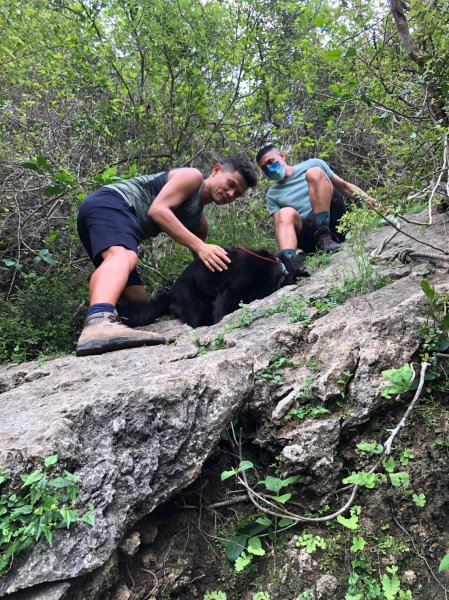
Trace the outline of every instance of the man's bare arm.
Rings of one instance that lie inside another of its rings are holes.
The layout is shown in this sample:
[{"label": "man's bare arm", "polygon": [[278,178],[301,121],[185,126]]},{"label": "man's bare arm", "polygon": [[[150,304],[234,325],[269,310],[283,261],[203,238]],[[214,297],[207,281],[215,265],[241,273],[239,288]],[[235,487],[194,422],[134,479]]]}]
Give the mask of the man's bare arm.
[{"label": "man's bare arm", "polygon": [[192,252],[198,256],[211,271],[221,271],[227,269],[227,265],[230,261],[224,249],[219,246],[207,244],[199,237],[190,231],[179,221],[174,212],[184,202],[195,194],[203,181],[202,175],[197,169],[189,168],[181,168],[172,173],[167,183],[155,199],[148,212],[148,216],[155,221],[164,232],[172,238],[189,248]]},{"label": "man's bare arm", "polygon": [[355,199],[360,198],[364,200],[369,204],[376,204],[375,199],[370,196],[360,188],[357,186],[344,180],[335,174],[330,178],[333,185],[346,196],[351,199]]}]

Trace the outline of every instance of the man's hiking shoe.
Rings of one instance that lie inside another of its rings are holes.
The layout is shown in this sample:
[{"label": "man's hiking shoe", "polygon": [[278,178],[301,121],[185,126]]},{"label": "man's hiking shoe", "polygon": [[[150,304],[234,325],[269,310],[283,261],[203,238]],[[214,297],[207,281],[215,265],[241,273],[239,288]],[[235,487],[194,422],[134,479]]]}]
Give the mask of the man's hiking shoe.
[{"label": "man's hiking shoe", "polygon": [[340,248],[342,245],[335,240],[331,231],[328,227],[323,227],[316,230],[314,234],[316,246],[320,249],[326,252],[337,252]]},{"label": "man's hiking shoe", "polygon": [[80,356],[95,355],[117,350],[128,348],[133,348],[147,345],[166,344],[165,338],[154,333],[134,330],[122,324],[116,311],[112,312],[102,312],[96,313],[86,318],[76,349],[76,355]]}]

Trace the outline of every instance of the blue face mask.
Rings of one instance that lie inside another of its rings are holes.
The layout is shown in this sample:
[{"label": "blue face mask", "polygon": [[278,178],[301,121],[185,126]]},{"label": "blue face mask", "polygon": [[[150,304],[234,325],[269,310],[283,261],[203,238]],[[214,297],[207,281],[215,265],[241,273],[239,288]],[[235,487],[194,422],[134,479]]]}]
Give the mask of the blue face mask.
[{"label": "blue face mask", "polygon": [[270,180],[277,181],[283,180],[285,177],[286,170],[285,166],[282,166],[279,161],[267,166],[264,170],[265,174]]}]

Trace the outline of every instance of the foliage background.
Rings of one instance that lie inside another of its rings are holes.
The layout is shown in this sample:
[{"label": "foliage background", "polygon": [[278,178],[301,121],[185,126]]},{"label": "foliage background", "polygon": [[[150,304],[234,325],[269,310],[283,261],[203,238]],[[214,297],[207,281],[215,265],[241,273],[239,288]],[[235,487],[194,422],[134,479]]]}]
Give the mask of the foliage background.
[{"label": "foliage background", "polygon": [[[220,157],[237,152],[253,158],[260,145],[271,140],[285,148],[291,163],[314,156],[325,158],[339,175],[371,192],[388,211],[402,211],[427,198],[433,189],[436,202],[447,197],[447,156],[449,69],[448,5],[444,2],[412,0],[408,6],[396,0],[380,4],[356,0],[333,1],[323,0],[122,0],[26,2],[3,0],[0,6],[0,329],[0,361],[21,360],[70,350],[81,326],[87,302],[87,287],[92,268],[77,237],[75,223],[78,204],[89,192],[117,178],[185,165],[198,167],[206,173]],[[211,239],[219,243],[274,248],[273,234],[264,205],[265,181],[242,201],[219,211],[210,210]],[[162,236],[144,246],[141,270],[150,289],[169,283],[191,259],[185,249]]]}]

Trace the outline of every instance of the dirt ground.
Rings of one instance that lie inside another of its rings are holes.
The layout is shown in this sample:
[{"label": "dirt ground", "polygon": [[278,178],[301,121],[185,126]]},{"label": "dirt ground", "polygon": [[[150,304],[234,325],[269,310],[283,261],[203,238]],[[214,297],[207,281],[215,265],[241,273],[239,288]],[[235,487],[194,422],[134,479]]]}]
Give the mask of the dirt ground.
[{"label": "dirt ground", "polygon": [[[224,501],[231,501],[245,493],[232,477],[221,483],[220,473],[235,466],[231,446],[224,440],[207,462],[200,478],[189,488],[140,522],[135,529],[140,535],[140,546],[132,557],[122,552],[120,562],[120,585],[111,599],[118,600],[183,600],[210,598],[233,600],[314,600],[319,598],[333,600],[397,599],[442,600],[449,596],[449,575],[438,573],[438,565],[449,549],[449,409],[447,392],[441,384],[438,389],[424,394],[405,427],[396,440],[392,456],[399,469],[408,474],[410,484],[405,487],[392,485],[384,469],[384,480],[373,489],[361,488],[353,504],[361,507],[356,531],[349,529],[334,521],[317,525],[298,525],[283,531],[272,528],[260,534],[265,556],[256,556],[242,572],[236,573],[235,565],[226,558],[225,547],[233,536],[262,514],[247,500],[223,506],[213,506]],[[341,462],[340,481],[354,471],[368,470],[377,458],[357,450],[356,443],[369,440],[385,440],[388,430],[395,426],[408,406],[404,400],[345,437],[340,445]],[[349,493],[344,485],[318,502],[299,481],[291,489],[299,513],[313,515],[329,513],[343,505]],[[260,448],[251,441],[259,423],[247,424],[247,436],[244,446],[244,455],[257,465],[259,479],[279,471],[275,453]],[[306,534],[322,538],[326,545],[310,553],[298,543]],[[354,550],[354,538],[364,539],[364,549]],[[210,595],[215,591],[226,595]]]}]

